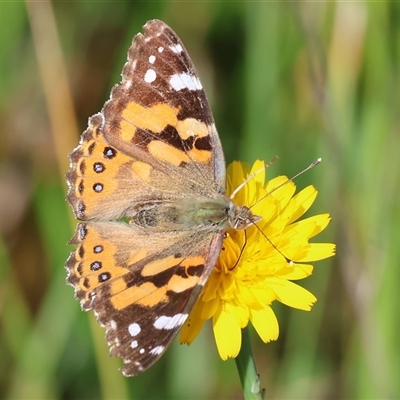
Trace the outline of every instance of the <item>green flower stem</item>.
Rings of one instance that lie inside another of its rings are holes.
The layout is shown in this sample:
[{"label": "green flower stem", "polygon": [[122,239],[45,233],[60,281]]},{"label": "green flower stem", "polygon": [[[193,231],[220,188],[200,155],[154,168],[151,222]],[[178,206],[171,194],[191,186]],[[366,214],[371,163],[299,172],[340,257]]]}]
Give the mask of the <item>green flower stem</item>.
[{"label": "green flower stem", "polygon": [[238,355],[235,360],[243,390],[244,398],[246,400],[263,400],[264,396],[264,391],[261,387],[259,376],[257,372],[255,364],[249,336],[248,327],[242,330],[242,344],[241,349]]}]

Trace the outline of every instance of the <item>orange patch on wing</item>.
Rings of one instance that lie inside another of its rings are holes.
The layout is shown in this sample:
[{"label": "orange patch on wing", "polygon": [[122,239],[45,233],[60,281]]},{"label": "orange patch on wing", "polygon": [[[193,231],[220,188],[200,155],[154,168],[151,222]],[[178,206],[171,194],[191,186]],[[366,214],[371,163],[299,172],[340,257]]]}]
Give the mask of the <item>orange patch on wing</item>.
[{"label": "orange patch on wing", "polygon": [[[128,136],[130,140],[133,136],[136,129],[137,128],[154,132],[160,132],[168,125],[176,126],[177,122],[177,115],[180,110],[165,103],[159,103],[147,108],[135,102],[129,102],[122,113],[123,122],[122,120],[121,125],[130,125],[123,134]],[[132,131],[133,135],[131,135]]]},{"label": "orange patch on wing", "polygon": [[[83,224],[86,228],[86,234],[84,239],[82,240],[80,237],[79,232],[79,228],[77,230],[72,242],[74,244],[76,244],[84,242],[85,244],[85,248],[93,244],[97,244],[101,242],[103,240],[102,239],[98,231],[90,226]],[[78,225],[78,227],[82,226]],[[76,259],[80,259],[80,256],[79,258]]]},{"label": "orange patch on wing", "polygon": [[111,295],[113,295],[113,296],[119,293],[120,293],[126,289],[127,289],[127,286],[125,281],[123,278],[119,278],[112,281],[110,287]]},{"label": "orange patch on wing", "polygon": [[[98,280],[99,275],[104,272],[109,272],[112,279],[122,276],[129,272],[129,269],[120,266],[116,264],[114,256],[117,251],[117,247],[114,243],[103,238],[99,235],[98,231],[93,228],[89,228],[83,243],[76,249],[74,254],[77,262],[74,268],[75,275],[78,277],[88,277],[90,282],[90,287],[96,287],[102,284]],[[92,263],[95,262],[100,263],[101,268],[96,270],[92,270]],[[103,245],[103,250],[99,253],[95,253],[94,248],[99,245]],[[144,255],[142,251],[134,253],[132,254],[137,256],[137,258],[142,259]],[[84,247],[83,257],[80,256],[80,248]]]},{"label": "orange patch on wing", "polygon": [[129,142],[132,140],[136,132],[136,127],[129,122],[124,120],[122,120],[120,124],[120,135],[119,135],[124,141]]},{"label": "orange patch on wing", "polygon": [[166,288],[164,287],[158,288],[150,282],[146,282],[139,286],[133,286],[111,296],[110,300],[115,309],[119,310],[123,309],[132,304],[138,304],[143,306],[152,307],[160,303],[168,301],[168,297],[166,294]]},{"label": "orange patch on wing", "polygon": [[173,146],[163,142],[154,140],[148,144],[148,149],[151,154],[158,159],[164,161],[168,162],[171,164],[178,166],[183,162],[187,163],[191,160],[186,153],[178,149]]},{"label": "orange patch on wing", "polygon": [[[76,179],[73,189],[75,195],[78,199],[82,199],[86,207],[85,215],[90,218],[92,210],[96,210],[100,201],[105,201],[118,190],[119,180],[115,178],[125,164],[132,161],[129,157],[118,151],[116,152],[116,156],[111,160],[104,158],[104,154],[105,144],[93,141],[94,148],[90,156],[82,157],[79,163],[75,169],[77,175],[82,177],[82,180]],[[102,173],[97,173],[94,165],[98,162],[104,166]],[[94,190],[94,187],[102,189],[99,191]],[[84,168],[81,167],[81,163],[84,163]],[[101,187],[97,184],[103,185]]]},{"label": "orange patch on wing", "polygon": [[[96,261],[102,263],[103,267],[105,264],[108,268],[102,268],[96,271],[92,271],[91,266],[92,260],[85,260],[81,265],[81,269],[82,273],[76,275],[83,277],[80,280],[79,286],[86,290],[91,290],[96,287],[103,285],[105,283],[99,281],[99,277],[102,273],[107,272],[111,274],[111,280],[122,276],[129,272],[129,270],[125,268],[116,266],[111,264],[111,260],[103,259],[100,258],[95,260]],[[83,284],[84,279],[89,279],[89,286],[84,288]]]},{"label": "orange patch on wing", "polygon": [[204,257],[202,256],[193,256],[195,257],[190,257],[186,258],[182,261],[180,265],[183,267],[187,268],[189,267],[201,265],[204,265],[205,261]]},{"label": "orange patch on wing", "polygon": [[139,261],[143,260],[147,255],[148,254],[148,250],[147,248],[143,248],[139,250],[131,253],[129,259],[127,260],[127,264],[130,265],[134,264]]},{"label": "orange patch on wing", "polygon": [[178,133],[180,137],[184,140],[191,136],[198,137],[204,137],[209,135],[208,127],[205,123],[193,118],[186,118],[185,120],[181,120],[177,122],[176,127]]},{"label": "orange patch on wing", "polygon": [[[98,141],[92,140],[87,143],[82,143],[81,148],[85,156],[80,158],[77,162],[75,170],[79,176],[95,176],[99,179],[103,177],[107,176],[107,178],[114,177],[118,173],[120,166],[131,161],[131,157],[127,156],[120,152],[117,152],[116,158],[109,160],[105,159],[103,154],[105,147],[109,145],[104,140]],[[94,171],[93,167],[96,162],[100,162],[104,164],[106,168],[105,171],[100,174],[98,174]],[[85,165],[85,171],[83,175],[81,173],[81,165],[83,162]],[[94,151],[93,148],[90,155],[89,153],[89,148],[94,144]]]},{"label": "orange patch on wing", "polygon": [[113,256],[115,252],[115,246],[108,242],[104,248],[103,252],[99,254],[95,254],[90,251],[94,246],[100,244],[104,244],[101,242],[96,243],[85,243],[84,250],[85,248],[85,254],[83,258],[79,256],[79,248],[76,249],[75,253],[75,257],[77,261],[80,265],[80,274],[77,270],[77,276],[86,276],[94,274],[98,275],[98,274],[102,272],[101,270],[93,271],[91,268],[91,264],[94,262],[99,262],[102,266],[107,265],[107,269],[114,274],[111,276],[118,276],[123,274],[122,271],[128,272],[127,269],[118,267],[114,265],[114,261]]},{"label": "orange patch on wing", "polygon": [[131,167],[134,174],[135,175],[140,179],[147,182],[150,178],[150,174],[152,170],[152,166],[149,164],[139,161],[137,161],[132,163],[132,167]]},{"label": "orange patch on wing", "polygon": [[180,293],[188,289],[190,289],[197,285],[199,278],[198,276],[184,278],[180,276],[176,275],[173,275],[171,279],[169,281],[167,285],[168,286],[168,290],[174,291],[176,293]]},{"label": "orange patch on wing", "polygon": [[206,163],[210,161],[212,154],[210,151],[206,150],[199,150],[194,148],[187,152],[190,158],[190,159],[201,163]]},{"label": "orange patch on wing", "polygon": [[175,258],[174,256],[170,256],[163,259],[161,259],[151,262],[144,267],[141,272],[142,277],[143,276],[151,276],[156,275],[159,273],[176,266],[180,264],[183,259],[184,258]]},{"label": "orange patch on wing", "polygon": [[87,224],[81,224],[84,225],[86,228],[86,234],[84,239],[86,243],[91,242],[98,242],[102,240],[102,238],[98,230]]},{"label": "orange patch on wing", "polygon": [[[101,176],[87,176],[84,180],[85,189],[82,198],[86,199],[85,200],[86,206],[92,202],[97,203],[97,199],[100,197],[108,196],[116,191],[118,186],[118,181],[111,179],[106,179],[109,177],[105,174]],[[102,189],[100,192],[96,192],[93,188],[93,186],[98,183],[102,184]]]}]

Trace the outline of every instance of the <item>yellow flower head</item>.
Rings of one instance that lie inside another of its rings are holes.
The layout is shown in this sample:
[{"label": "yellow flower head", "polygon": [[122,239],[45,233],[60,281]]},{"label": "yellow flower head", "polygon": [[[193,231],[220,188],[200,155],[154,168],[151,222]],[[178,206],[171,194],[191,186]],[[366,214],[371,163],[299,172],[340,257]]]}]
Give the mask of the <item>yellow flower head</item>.
[{"label": "yellow flower head", "polygon": [[[330,220],[329,214],[323,214],[297,221],[310,207],[316,198],[317,190],[311,185],[295,195],[295,184],[283,175],[265,183],[265,172],[256,174],[234,197],[235,204],[248,206],[254,215],[262,217],[260,221],[244,230],[229,230],[224,240],[222,250],[217,263],[196,304],[181,331],[180,342],[190,344],[196,337],[206,320],[213,318],[213,330],[219,354],[223,360],[238,355],[241,345],[241,329],[245,328],[250,321],[261,338],[265,343],[277,339],[279,332],[278,322],[270,304],[275,300],[292,307],[309,311],[316,299],[311,293],[291,281],[302,279],[312,274],[313,266],[306,263],[327,258],[334,255],[335,245],[326,243],[321,244],[309,243],[310,239],[325,229]],[[228,196],[253,173],[264,167],[264,162],[256,161],[251,169],[244,163],[234,162],[227,168],[227,192]]]}]

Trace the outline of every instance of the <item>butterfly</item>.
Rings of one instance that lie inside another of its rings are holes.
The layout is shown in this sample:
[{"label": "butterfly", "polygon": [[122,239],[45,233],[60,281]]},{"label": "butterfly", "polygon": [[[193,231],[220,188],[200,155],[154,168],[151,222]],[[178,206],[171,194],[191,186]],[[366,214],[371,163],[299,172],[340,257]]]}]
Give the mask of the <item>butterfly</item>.
[{"label": "butterfly", "polygon": [[70,243],[78,246],[71,253],[67,262],[68,283],[75,288],[75,295],[84,310],[93,310],[100,324],[105,327],[110,354],[123,359],[123,375],[133,376],[147,369],[159,359],[184,323],[216,264],[227,228],[244,229],[260,219],[246,207],[237,205],[225,195],[226,173],[223,151],[206,96],[195,68],[181,41],[173,30],[162,21],[150,20],[144,27],[144,32],[136,35],[128,52],[128,59],[123,69],[121,82],[112,89],[110,98],[104,105],[101,112],[91,117],[78,146],[70,155],[70,168],[66,179],[69,187],[67,198],[77,219],[81,220]]}]

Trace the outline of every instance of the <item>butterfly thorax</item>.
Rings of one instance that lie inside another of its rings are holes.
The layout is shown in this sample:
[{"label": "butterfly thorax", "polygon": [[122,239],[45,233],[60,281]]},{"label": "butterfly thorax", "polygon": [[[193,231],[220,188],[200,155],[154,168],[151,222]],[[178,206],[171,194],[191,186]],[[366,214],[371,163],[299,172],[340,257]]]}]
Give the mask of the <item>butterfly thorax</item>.
[{"label": "butterfly thorax", "polygon": [[227,197],[222,194],[219,198],[205,199],[193,198],[177,199],[173,201],[156,201],[139,204],[136,205],[130,218],[130,223],[143,228],[150,228],[156,231],[169,231],[204,227],[206,229],[212,228],[215,231],[222,231],[229,228],[240,229],[244,229],[258,221],[260,217],[253,215],[251,211],[245,206],[238,206]]}]

